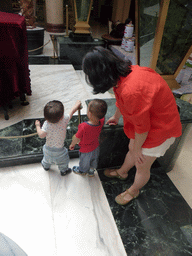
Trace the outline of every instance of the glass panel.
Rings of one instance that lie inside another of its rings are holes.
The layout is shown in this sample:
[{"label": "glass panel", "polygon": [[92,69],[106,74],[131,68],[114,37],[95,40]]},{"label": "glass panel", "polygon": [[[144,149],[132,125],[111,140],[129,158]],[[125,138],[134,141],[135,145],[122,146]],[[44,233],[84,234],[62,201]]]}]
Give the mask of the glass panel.
[{"label": "glass panel", "polygon": [[89,9],[91,0],[76,0],[77,13],[78,21],[87,21],[88,16],[89,12]]},{"label": "glass panel", "polygon": [[160,51],[157,64],[156,71],[161,74],[168,75],[174,74],[177,68],[185,56],[187,52],[192,44],[192,0],[171,0],[169,7],[163,35]]},{"label": "glass panel", "polygon": [[154,39],[157,22],[159,14],[160,6],[160,1],[158,0],[147,0],[149,1],[144,0],[140,0],[139,6],[140,10],[139,34],[140,52],[140,66],[145,66],[149,67],[151,55],[152,53]]}]

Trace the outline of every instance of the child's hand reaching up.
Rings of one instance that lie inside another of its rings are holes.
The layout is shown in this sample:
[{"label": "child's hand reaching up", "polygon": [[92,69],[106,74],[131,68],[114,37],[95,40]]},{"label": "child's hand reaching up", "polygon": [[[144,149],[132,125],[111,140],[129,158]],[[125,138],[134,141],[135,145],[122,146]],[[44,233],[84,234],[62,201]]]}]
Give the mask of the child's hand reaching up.
[{"label": "child's hand reaching up", "polygon": [[75,106],[73,107],[77,108],[77,110],[82,108],[81,103],[81,101],[79,99],[75,104]]},{"label": "child's hand reaching up", "polygon": [[71,118],[75,112],[79,109],[81,109],[81,101],[78,100],[75,104],[71,109],[70,114],[69,112],[70,118],[71,120]]},{"label": "child's hand reaching up", "polygon": [[40,126],[40,121],[38,120],[36,120],[35,123],[36,126]]}]

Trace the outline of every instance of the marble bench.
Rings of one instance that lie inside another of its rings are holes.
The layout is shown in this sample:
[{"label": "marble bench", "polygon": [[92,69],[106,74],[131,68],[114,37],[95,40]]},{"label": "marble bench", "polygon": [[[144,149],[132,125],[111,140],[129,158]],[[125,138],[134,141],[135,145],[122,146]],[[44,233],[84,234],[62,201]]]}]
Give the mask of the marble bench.
[{"label": "marble bench", "polygon": [[[30,137],[25,138],[7,139],[0,139],[0,167],[4,167],[25,164],[36,163],[40,162],[43,156],[42,152],[42,148],[45,142],[45,139],[40,139],[37,135]],[[128,144],[129,140],[125,135],[123,131],[123,121],[121,117],[118,125],[114,126],[104,125],[101,133],[100,140],[100,155],[99,160],[98,169],[109,167],[116,167],[120,166],[123,162],[128,149]],[[35,119],[26,119],[4,129],[0,130],[0,137],[9,136],[20,136],[34,133],[36,132],[35,123]],[[65,145],[68,149],[71,142],[72,137],[77,131],[79,120],[78,116],[74,115],[68,124],[66,136]],[[114,113],[115,109],[115,99],[113,98],[111,99],[105,99],[108,105],[108,110],[106,116],[106,120]],[[74,150],[69,152],[70,158],[77,158],[79,155],[79,148],[77,144]],[[87,115],[81,115],[81,121],[87,120]],[[42,124],[45,119],[42,118],[40,120]],[[90,100],[87,100],[86,103],[87,105]]]}]

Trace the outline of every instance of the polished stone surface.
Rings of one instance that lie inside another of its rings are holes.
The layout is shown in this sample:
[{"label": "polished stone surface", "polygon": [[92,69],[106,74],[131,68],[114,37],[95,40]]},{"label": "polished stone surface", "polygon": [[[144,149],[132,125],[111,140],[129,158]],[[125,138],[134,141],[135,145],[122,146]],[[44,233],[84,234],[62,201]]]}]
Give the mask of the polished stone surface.
[{"label": "polished stone surface", "polygon": [[0,255],[4,256],[8,255],[11,256],[15,255],[13,256],[27,256],[27,254],[12,240],[8,237],[1,233],[0,234]]},{"label": "polished stone surface", "polygon": [[180,108],[180,114],[181,122],[184,123],[192,123],[192,105],[189,103],[178,98],[176,98],[176,102],[177,104]]},{"label": "polished stone surface", "polygon": [[99,46],[104,46],[104,41],[101,39],[96,39],[96,38],[91,42],[74,42],[71,38],[67,37],[58,37],[58,40],[60,52],[60,59],[63,60],[61,59],[69,60],[76,70],[82,69],[82,60],[85,55],[92,47]]},{"label": "polished stone surface", "polygon": [[[25,251],[28,256],[57,256],[68,255],[81,256],[85,255],[104,256],[115,256],[117,255],[126,256],[125,250],[106,197],[97,173],[94,178],[80,176],[73,173],[63,177],[60,174],[57,167],[53,166],[49,172],[44,171],[40,163],[20,166],[1,168],[0,177],[1,210],[0,215],[0,222],[1,232],[9,237]],[[70,168],[78,164],[78,159],[71,159],[69,165]]]},{"label": "polished stone surface", "polygon": [[28,59],[29,64],[32,65],[56,65],[69,64],[67,65],[71,64],[71,61],[69,59],[65,58],[62,59],[58,58],[54,58],[50,56],[43,56],[39,57],[35,56],[29,56]]},{"label": "polished stone surface", "polygon": [[[35,119],[26,119],[18,123],[0,130],[0,149],[0,166],[3,167],[29,163],[36,163],[40,162],[43,156],[42,152],[42,148],[45,143],[45,137],[43,140],[36,135],[31,137],[24,138],[2,139],[2,138],[12,136],[23,136],[32,134],[36,133]],[[128,150],[128,144],[129,140],[125,135],[123,131],[123,120],[121,119],[119,125],[115,126],[104,125],[100,137],[100,154],[99,158],[98,169],[110,167],[116,167],[120,166],[123,162],[126,154]],[[67,129],[65,143],[65,147],[69,148],[69,146],[71,143],[73,135],[77,132],[79,121],[79,117],[75,114],[69,122]],[[106,116],[106,120],[110,117],[113,111],[114,107],[113,102],[109,99],[105,99],[108,105],[108,110]],[[74,151],[69,151],[69,155],[71,158],[79,156],[79,147],[77,144]],[[88,120],[86,115],[81,115],[81,122]],[[43,124],[44,119],[40,117],[41,124]],[[86,101],[89,102],[90,100]]]},{"label": "polished stone surface", "polygon": [[134,180],[135,173],[135,169],[132,169],[129,173],[128,179],[124,181],[106,178],[100,170],[99,175],[113,214],[128,256],[129,255],[156,256],[156,255],[167,256],[185,256],[192,255],[192,244],[191,240],[192,232],[192,211],[191,209],[166,174],[162,168],[155,163],[151,171],[151,177],[149,182],[141,191],[139,197],[126,206],[119,206],[114,200],[116,196],[130,187]]}]

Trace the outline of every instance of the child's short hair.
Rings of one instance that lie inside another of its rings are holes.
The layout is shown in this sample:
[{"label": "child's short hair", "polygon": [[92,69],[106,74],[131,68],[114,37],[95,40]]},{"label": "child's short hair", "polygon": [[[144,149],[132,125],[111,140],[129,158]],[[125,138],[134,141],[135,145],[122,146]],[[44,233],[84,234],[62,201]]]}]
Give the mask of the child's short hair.
[{"label": "child's short hair", "polygon": [[91,101],[89,105],[89,110],[93,115],[99,119],[103,118],[105,115],[107,111],[107,103],[103,100],[99,99],[95,99]]},{"label": "child's short hair", "polygon": [[49,102],[45,105],[44,110],[44,115],[45,119],[51,123],[57,123],[63,116],[64,112],[64,108],[63,104],[60,101],[54,100]]}]

